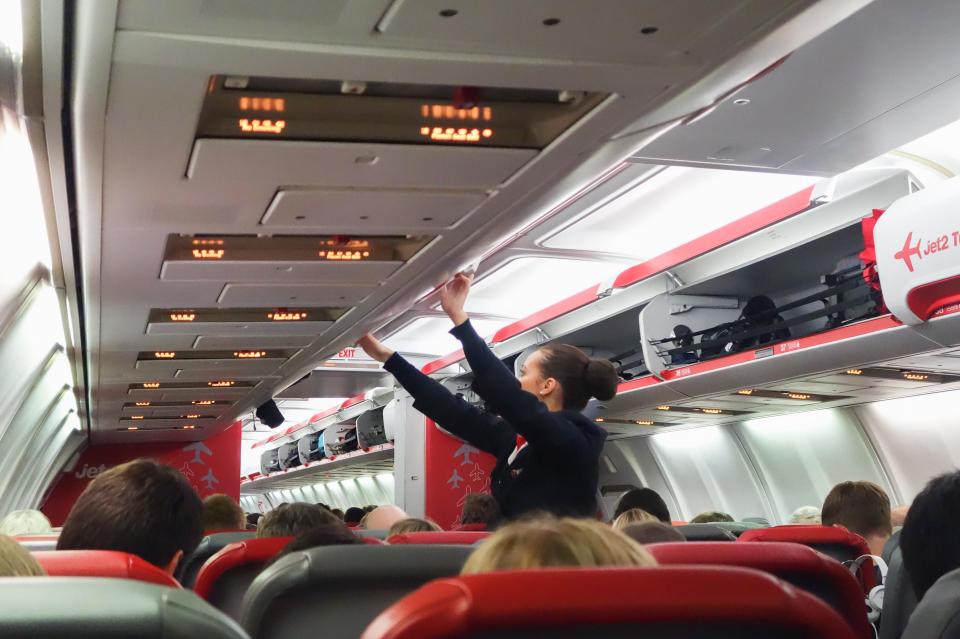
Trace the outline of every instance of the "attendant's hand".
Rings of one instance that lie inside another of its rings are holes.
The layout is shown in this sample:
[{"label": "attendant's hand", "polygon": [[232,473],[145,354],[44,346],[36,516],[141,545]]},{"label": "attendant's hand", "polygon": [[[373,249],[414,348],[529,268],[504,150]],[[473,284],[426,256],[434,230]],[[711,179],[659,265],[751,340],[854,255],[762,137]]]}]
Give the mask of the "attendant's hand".
[{"label": "attendant's hand", "polygon": [[470,318],[464,310],[464,305],[469,293],[473,276],[461,272],[456,274],[441,290],[441,306],[444,311],[453,322],[455,326],[459,326]]},{"label": "attendant's hand", "polygon": [[368,356],[377,361],[383,363],[387,361],[395,352],[383,344],[371,334],[367,333],[358,341],[358,345]]}]

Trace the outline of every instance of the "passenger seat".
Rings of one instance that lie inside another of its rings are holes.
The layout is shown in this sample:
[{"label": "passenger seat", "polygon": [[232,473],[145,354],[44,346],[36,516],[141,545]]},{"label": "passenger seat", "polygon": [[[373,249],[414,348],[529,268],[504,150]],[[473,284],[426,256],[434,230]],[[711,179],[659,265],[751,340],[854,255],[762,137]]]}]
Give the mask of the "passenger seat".
[{"label": "passenger seat", "polygon": [[209,558],[230,544],[250,539],[256,538],[256,531],[236,531],[213,533],[205,536],[193,553],[183,559],[176,572],[176,576],[184,587],[192,588],[201,567]]},{"label": "passenger seat", "polygon": [[230,544],[208,559],[199,570],[193,588],[194,592],[219,610],[236,620],[240,619],[242,601],[250,585],[262,569],[264,564],[277,555],[286,545],[292,541],[294,537],[268,537],[251,539]]},{"label": "passenger seat", "polygon": [[379,546],[365,545],[319,547],[287,555],[261,573],[250,586],[243,601],[241,621],[244,628],[256,639],[301,639],[314,636],[339,637],[358,637],[368,623],[387,607],[432,579],[457,575],[473,548],[469,545],[431,545]]},{"label": "passenger seat", "polygon": [[391,536],[387,539],[387,543],[393,545],[447,544],[460,545],[467,545],[476,543],[488,537],[491,533],[483,531],[444,531],[440,532],[416,532],[399,534]]},{"label": "passenger seat", "polygon": [[716,542],[723,541],[735,541],[737,538],[734,533],[713,524],[686,524],[678,526],[674,528],[683,535],[687,541],[701,541],[705,542],[710,541]]},{"label": "passenger seat", "polygon": [[0,578],[0,637],[39,639],[126,639],[134,636],[140,639],[245,639],[246,635],[235,622],[213,608],[189,591],[139,582],[110,579],[55,577]]},{"label": "passenger seat", "polygon": [[960,568],[946,574],[936,581],[924,595],[911,616],[902,636],[905,639],[960,639]]},{"label": "passenger seat", "polygon": [[884,546],[883,557],[889,566],[884,590],[883,605],[879,629],[879,639],[899,639],[903,633],[918,602],[910,577],[904,565],[899,543],[900,539],[900,533],[898,530]]},{"label": "passenger seat", "polygon": [[123,552],[99,550],[61,550],[36,552],[32,555],[50,576],[76,577],[95,577],[129,579],[170,587],[181,588],[180,583],[169,573],[135,555]]},{"label": "passenger seat", "polygon": [[859,639],[834,610],[815,597],[759,571],[738,568],[707,566],[665,566],[653,568],[537,570],[478,574],[434,581],[394,604],[374,620],[362,635],[362,639],[422,639],[500,637],[622,638],[635,637],[670,639],[705,637],[712,639]]}]

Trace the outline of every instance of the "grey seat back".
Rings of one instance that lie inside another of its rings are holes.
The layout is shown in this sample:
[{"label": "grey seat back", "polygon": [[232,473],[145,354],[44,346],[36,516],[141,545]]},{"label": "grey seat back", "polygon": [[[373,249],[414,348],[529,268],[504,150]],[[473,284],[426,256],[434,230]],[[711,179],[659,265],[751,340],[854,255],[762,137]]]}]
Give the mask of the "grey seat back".
[{"label": "grey seat back", "polygon": [[51,551],[56,550],[58,540],[54,538],[49,539],[28,539],[18,540],[19,544],[31,552],[44,551]]},{"label": "grey seat back", "polygon": [[713,524],[684,524],[674,528],[683,535],[687,541],[735,541],[737,537],[730,531]]},{"label": "grey seat back", "polygon": [[884,548],[882,557],[888,565],[888,571],[885,583],[883,606],[879,630],[879,639],[899,639],[907,625],[911,615],[917,606],[917,598],[909,574],[904,565],[901,551],[899,545],[899,531],[893,535]]},{"label": "grey seat back", "polygon": [[381,546],[356,545],[320,547],[290,554],[263,571],[250,586],[243,601],[241,623],[250,635],[259,639],[299,639],[316,634],[321,628],[324,637],[358,637],[372,620],[384,609],[430,580],[457,575],[473,548],[469,546],[426,545]]},{"label": "grey seat back", "polygon": [[946,574],[936,581],[924,595],[911,616],[902,636],[905,639],[960,639],[960,568]]},{"label": "grey seat back", "polygon": [[746,522],[711,522],[712,525],[724,530],[731,532],[734,536],[739,537],[744,531],[766,527],[756,523]]},{"label": "grey seat back", "polygon": [[12,639],[114,639],[134,637],[145,639],[185,639],[199,637],[207,639],[243,639],[248,636],[238,625],[189,591],[122,579],[39,577],[0,578],[0,636]]},{"label": "grey seat back", "polygon": [[229,532],[215,533],[205,536],[193,553],[183,559],[176,572],[176,577],[185,588],[192,588],[201,567],[209,558],[231,543],[252,539],[256,537],[256,531]]}]

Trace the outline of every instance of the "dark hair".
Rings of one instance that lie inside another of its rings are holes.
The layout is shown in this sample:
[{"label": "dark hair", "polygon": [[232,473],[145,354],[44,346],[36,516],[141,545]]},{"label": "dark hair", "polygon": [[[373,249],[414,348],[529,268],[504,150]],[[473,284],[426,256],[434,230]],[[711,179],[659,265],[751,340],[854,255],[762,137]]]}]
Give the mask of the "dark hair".
[{"label": "dark hair", "polygon": [[666,504],[657,492],[652,489],[645,487],[632,489],[626,492],[620,499],[615,510],[614,519],[630,509],[637,508],[644,510],[663,522],[670,523],[671,519],[669,511]]},{"label": "dark hair", "polygon": [[828,526],[839,524],[851,531],[865,537],[874,534],[890,534],[892,530],[890,501],[884,490],[872,482],[862,481],[848,481],[837,484],[828,494],[823,504],[821,518],[822,524]]},{"label": "dark hair", "polygon": [[337,508],[335,508],[331,510],[332,514],[342,521],[344,520],[344,513],[341,509]]},{"label": "dark hair", "polygon": [[201,517],[202,503],[196,492],[180,472],[169,466],[161,465],[151,460],[139,459],[110,469],[96,477],[84,490],[68,515],[57,543],[57,550],[111,550],[131,553],[158,567],[165,568],[180,550],[187,556],[196,548],[203,536]]},{"label": "dark hair", "polygon": [[440,532],[443,530],[440,526],[433,522],[428,520],[416,518],[406,518],[393,523],[389,529],[387,535],[388,538],[395,535],[418,532]]},{"label": "dark hair", "polygon": [[460,525],[479,524],[484,524],[487,530],[493,530],[499,525],[502,519],[502,513],[498,502],[492,495],[484,493],[471,493],[466,496],[460,518]]},{"label": "dark hair", "polygon": [[709,512],[700,513],[688,522],[694,524],[699,523],[731,522],[735,521],[733,517],[726,513],[714,511],[707,511]]},{"label": "dark hair", "polygon": [[335,521],[312,528],[299,534],[263,567],[271,565],[280,558],[291,553],[322,546],[363,544],[363,540],[356,535],[343,523],[339,521]]},{"label": "dark hair", "polygon": [[202,523],[204,531],[217,530],[243,530],[246,525],[246,517],[239,504],[225,494],[218,493],[208,496],[203,500]]},{"label": "dark hair", "polygon": [[350,507],[345,511],[344,518],[345,523],[350,524],[359,524],[366,513],[364,509],[357,507]]},{"label": "dark hair", "polygon": [[904,565],[919,600],[941,576],[960,567],[960,537],[957,533],[956,524],[957,513],[960,513],[960,471],[956,471],[933,478],[916,497],[910,507],[900,534],[900,546]]},{"label": "dark hair", "polygon": [[257,537],[277,537],[296,536],[311,529],[334,523],[339,523],[337,519],[328,511],[310,503],[294,503],[283,505],[267,513],[258,524]]},{"label": "dark hair", "polygon": [[646,522],[638,524],[632,524],[623,529],[621,532],[636,541],[642,544],[649,544],[667,542],[684,542],[686,540],[682,533],[671,526],[662,522]]},{"label": "dark hair", "polygon": [[250,529],[256,530],[259,520],[264,516],[260,513],[248,513],[246,516],[246,520],[247,528]]},{"label": "dark hair", "polygon": [[603,400],[609,400],[615,396],[619,379],[614,365],[607,360],[590,358],[581,349],[565,344],[552,344],[539,348],[542,355],[540,366],[543,377],[556,379],[563,391],[563,409],[582,411],[591,397]]}]

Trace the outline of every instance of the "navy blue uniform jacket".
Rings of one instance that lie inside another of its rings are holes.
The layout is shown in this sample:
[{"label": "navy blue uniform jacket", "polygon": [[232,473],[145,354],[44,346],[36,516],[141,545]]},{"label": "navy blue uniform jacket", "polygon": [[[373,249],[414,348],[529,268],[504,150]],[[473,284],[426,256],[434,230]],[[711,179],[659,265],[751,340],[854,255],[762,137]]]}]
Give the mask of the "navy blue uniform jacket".
[{"label": "navy blue uniform jacket", "polygon": [[[385,367],[415,399],[414,407],[448,431],[478,448],[495,456],[497,463],[491,475],[492,493],[499,503],[505,517],[510,518],[532,511],[550,512],[560,516],[591,517],[595,515],[600,456],[607,433],[575,409],[550,412],[536,396],[521,389],[519,381],[490,350],[467,320],[450,331],[462,344],[465,356],[475,376],[473,388],[491,410],[487,411],[473,406],[418,370],[396,353],[385,362]],[[515,449],[517,433],[529,442],[510,465],[508,459]]]}]

